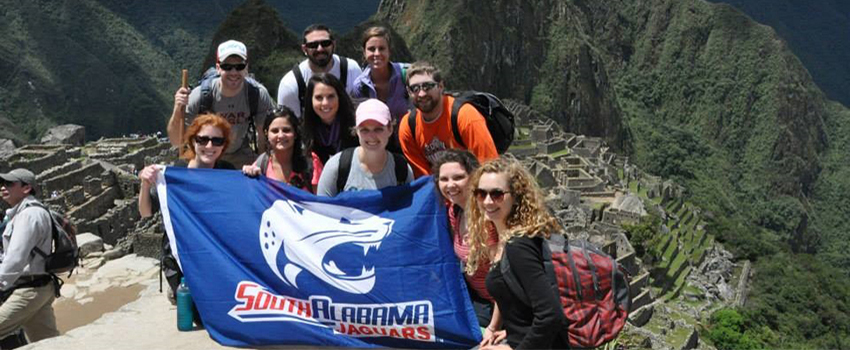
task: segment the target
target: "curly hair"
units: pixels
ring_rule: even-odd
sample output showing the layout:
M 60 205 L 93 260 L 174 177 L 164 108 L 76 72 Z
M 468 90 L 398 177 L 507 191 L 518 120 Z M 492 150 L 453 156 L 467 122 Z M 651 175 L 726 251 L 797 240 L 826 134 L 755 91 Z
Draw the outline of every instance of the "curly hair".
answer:
M 286 119 L 292 127 L 295 138 L 293 145 L 292 162 L 292 170 L 298 173 L 302 173 L 308 169 L 308 156 L 303 152 L 302 139 L 302 127 L 299 119 L 290 108 L 283 106 L 274 109 L 270 111 L 265 119 L 263 127 L 263 134 L 266 138 L 266 142 L 270 145 L 268 138 L 268 133 L 271 124 L 275 119 L 282 118 Z M 270 146 L 267 151 L 270 158 L 273 151 Z
M 447 149 L 437 154 L 437 158 L 434 162 L 432 169 L 433 179 L 435 183 L 435 187 L 439 193 L 440 192 L 439 185 L 440 169 L 443 164 L 450 163 L 457 163 L 463 167 L 467 174 L 472 174 L 480 165 L 476 157 L 472 153 L 467 150 L 459 149 Z
M 470 188 L 474 189 L 478 186 L 481 176 L 486 173 L 506 174 L 508 176 L 509 192 L 513 199 L 513 204 L 506 220 L 507 231 L 498 233 L 500 245 L 512 238 L 521 236 L 550 238 L 551 233 L 561 231 L 561 226 L 545 205 L 544 196 L 535 179 L 516 159 L 503 156 L 485 163 L 473 173 L 470 179 Z M 478 264 L 488 260 L 486 240 L 488 236 L 488 228 L 494 224 L 486 220 L 474 196 L 470 196 L 467 203 L 468 217 L 469 242 L 470 250 L 465 272 L 473 274 L 478 268 Z
M 197 116 L 184 132 L 180 157 L 186 161 L 190 161 L 195 158 L 196 154 L 193 145 L 195 136 L 199 133 L 203 126 L 210 125 L 219 129 L 226 140 L 222 147 L 222 156 L 231 142 L 230 137 L 231 125 L 227 120 L 215 114 L 209 113 L 205 113 Z

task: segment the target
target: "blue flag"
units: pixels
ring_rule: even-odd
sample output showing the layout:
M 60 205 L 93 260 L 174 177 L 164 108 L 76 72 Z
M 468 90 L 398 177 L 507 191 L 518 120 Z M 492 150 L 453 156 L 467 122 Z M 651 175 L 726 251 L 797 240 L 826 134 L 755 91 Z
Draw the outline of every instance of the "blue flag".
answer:
M 250 178 L 237 171 L 169 167 L 160 175 L 157 186 L 165 227 L 207 331 L 218 343 L 229 346 L 255 346 L 285 344 L 362 347 L 441 348 L 470 348 L 482 338 L 466 289 L 460 264 L 454 255 L 445 212 L 429 176 L 411 184 L 374 191 L 346 192 L 335 198 L 319 197 L 264 177 Z

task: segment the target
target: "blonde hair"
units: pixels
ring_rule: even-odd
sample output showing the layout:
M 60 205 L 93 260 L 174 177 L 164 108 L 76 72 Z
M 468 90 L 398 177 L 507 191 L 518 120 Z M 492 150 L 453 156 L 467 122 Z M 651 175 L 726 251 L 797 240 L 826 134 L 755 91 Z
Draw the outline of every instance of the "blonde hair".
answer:
M 500 244 L 507 242 L 511 238 L 520 236 L 549 238 L 551 233 L 561 231 L 561 226 L 545 205 L 544 196 L 534 177 L 515 159 L 502 156 L 502 157 L 486 162 L 472 174 L 470 181 L 470 189 L 476 189 L 483 174 L 488 173 L 504 174 L 508 175 L 509 192 L 513 199 L 513 204 L 506 218 L 507 231 L 498 233 L 498 239 Z M 487 244 L 488 231 L 493 223 L 486 220 L 474 196 L 470 196 L 467 203 L 468 215 L 467 219 L 469 247 L 470 251 L 465 269 L 467 274 L 473 274 L 478 268 L 480 263 L 485 263 L 489 260 Z

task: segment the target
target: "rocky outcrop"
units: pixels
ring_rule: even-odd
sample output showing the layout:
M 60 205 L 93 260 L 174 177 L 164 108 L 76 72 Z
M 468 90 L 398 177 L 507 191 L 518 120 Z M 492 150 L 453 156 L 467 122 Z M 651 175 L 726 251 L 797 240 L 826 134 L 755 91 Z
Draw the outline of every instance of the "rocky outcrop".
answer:
M 72 124 L 67 124 L 54 127 L 48 130 L 46 134 L 42 137 L 41 142 L 43 144 L 66 144 L 76 146 L 82 146 L 85 142 L 85 129 L 83 126 Z

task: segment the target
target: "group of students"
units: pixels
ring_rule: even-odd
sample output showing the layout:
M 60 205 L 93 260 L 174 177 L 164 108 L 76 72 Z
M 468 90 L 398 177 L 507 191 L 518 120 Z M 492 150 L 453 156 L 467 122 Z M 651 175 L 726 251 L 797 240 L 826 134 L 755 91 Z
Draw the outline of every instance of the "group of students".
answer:
M 513 157 L 498 155 L 483 116 L 472 106 L 461 106 L 456 126 L 449 119 L 453 98 L 445 93 L 440 71 L 423 61 L 410 65 L 390 62 L 390 32 L 382 26 L 366 29 L 362 42 L 366 66 L 362 71 L 355 61 L 332 53 L 336 44 L 329 28 L 313 24 L 304 31 L 302 49 L 307 59 L 281 78 L 276 107 L 261 84 L 247 85 L 248 54 L 244 44 L 231 40 L 219 45 L 216 67 L 219 74 L 208 92 L 183 88 L 176 92 L 174 111 L 168 126 L 170 141 L 181 150 L 181 165 L 191 168 L 240 169 L 248 176 L 261 175 L 322 196 L 334 196 L 343 191 L 378 189 L 411 182 L 416 177 L 432 175 L 447 206 L 454 249 L 463 266 L 470 293 L 484 336 L 480 349 L 567 348 L 560 301 L 550 291 L 543 265 L 543 240 L 561 231 L 557 221 L 546 208 L 542 193 L 533 176 Z M 139 211 L 142 217 L 151 216 L 158 208 L 154 183 L 159 166 L 151 165 L 140 171 Z M 507 255 L 527 297 L 513 296 L 495 262 Z M 173 270 L 165 272 L 173 291 L 180 279 L 180 271 L 172 262 Z M 204 111 L 201 100 L 206 92 L 213 95 L 212 107 Z M 257 150 L 250 149 L 250 134 L 256 128 Z M 248 88 L 259 88 L 259 98 L 250 98 Z M 258 103 L 256 115 L 250 115 L 250 102 Z M 454 134 L 461 135 L 463 144 L 456 143 Z M 531 300 L 531 305 L 521 304 L 520 299 Z

